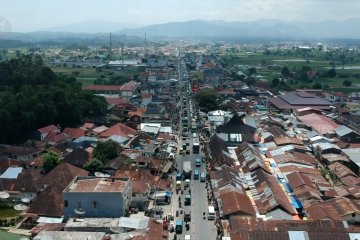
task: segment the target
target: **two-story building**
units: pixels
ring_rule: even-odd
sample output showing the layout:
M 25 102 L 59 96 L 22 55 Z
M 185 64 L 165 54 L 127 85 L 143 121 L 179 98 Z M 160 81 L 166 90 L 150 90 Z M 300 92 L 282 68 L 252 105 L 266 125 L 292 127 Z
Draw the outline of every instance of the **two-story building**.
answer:
M 64 219 L 68 219 L 73 216 L 84 217 L 101 217 L 112 218 L 124 216 L 126 211 L 130 204 L 132 195 L 132 190 L 131 181 L 127 178 L 115 178 L 93 177 L 77 177 L 63 190 L 64 210 Z

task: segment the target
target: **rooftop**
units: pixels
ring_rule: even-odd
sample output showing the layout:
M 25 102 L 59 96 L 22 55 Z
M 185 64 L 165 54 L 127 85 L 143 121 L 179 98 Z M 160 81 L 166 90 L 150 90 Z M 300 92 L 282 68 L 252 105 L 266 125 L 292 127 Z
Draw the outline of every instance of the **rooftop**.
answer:
M 123 180 L 112 178 L 86 178 L 84 179 L 78 179 L 71 183 L 68 188 L 63 191 L 74 192 L 122 192 L 127 183 L 128 182 Z

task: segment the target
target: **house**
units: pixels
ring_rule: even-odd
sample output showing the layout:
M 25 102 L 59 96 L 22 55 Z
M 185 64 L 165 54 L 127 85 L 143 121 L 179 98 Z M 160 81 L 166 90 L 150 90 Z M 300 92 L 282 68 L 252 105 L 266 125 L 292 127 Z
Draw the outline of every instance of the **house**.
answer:
M 255 136 L 256 130 L 257 129 L 253 127 L 244 123 L 243 118 L 244 120 L 244 115 L 240 117 L 237 113 L 233 116 L 228 123 L 221 125 L 216 128 L 216 134 L 222 139 L 223 139 L 228 146 L 237 146 L 243 142 L 248 142 L 252 143 L 256 142 Z
M 145 210 L 147 202 L 149 201 L 149 197 L 150 191 L 151 190 L 149 182 L 148 182 L 144 180 L 134 180 L 136 181 L 132 181 L 132 199 L 130 205 L 132 207 L 137 208 L 140 210 Z
M 68 142 L 67 146 L 73 149 L 80 148 L 85 148 L 96 145 L 98 141 L 99 140 L 95 137 L 84 136 L 79 138 L 78 138 L 71 142 Z
M 229 152 L 225 142 L 221 138 L 216 135 L 218 134 L 215 134 L 210 138 L 209 143 L 209 160 L 210 164 L 213 169 L 219 166 L 226 164 L 232 167 L 235 163 L 235 161 L 231 156 Z
M 360 99 L 360 92 L 353 92 L 351 93 L 350 93 L 348 97 L 349 101 L 359 101 Z
M 324 95 L 325 99 L 329 100 L 331 102 L 336 102 L 340 103 L 348 101 L 347 100 L 347 94 L 340 92 L 325 92 Z
M 140 93 L 140 83 L 135 81 L 131 81 L 126 83 L 119 88 L 119 94 L 121 98 L 128 100 L 134 96 Z
M 356 222 L 360 222 L 360 208 L 359 204 L 352 200 L 347 198 L 341 197 L 336 198 L 321 202 L 314 203 L 305 209 L 306 212 L 312 220 L 334 220 L 341 221 Z
M 151 104 L 152 98 L 152 94 L 148 93 L 141 93 L 142 102 L 141 105 L 143 106 L 147 106 L 150 102 Z
M 75 177 L 73 181 L 63 190 L 64 208 L 64 219 L 68 219 L 73 216 L 92 217 L 103 217 L 110 218 L 125 216 L 125 212 L 130 204 L 132 196 L 131 190 L 132 192 L 131 181 L 128 179 L 94 177 Z
M 34 138 L 37 140 L 42 141 L 49 133 L 53 132 L 60 133 L 60 129 L 56 126 L 54 125 L 50 125 L 45 127 L 44 127 L 36 130 L 34 133 Z
M 294 110 L 294 112 L 297 116 L 301 116 L 313 113 L 320 114 L 322 113 L 322 111 L 318 109 L 315 109 L 311 107 L 306 107 L 304 108 L 299 108 Z
M 62 193 L 66 186 L 77 176 L 88 176 L 88 172 L 84 170 L 71 165 L 67 163 L 61 163 L 53 169 L 46 175 L 39 178 L 35 180 L 36 184 L 40 186 L 43 191 L 41 191 L 30 205 L 30 208 L 26 211 L 25 216 L 35 217 L 39 216 L 54 217 L 62 217 L 64 214 L 64 204 L 63 200 Z
M 317 97 L 315 94 L 309 93 L 305 91 L 292 91 L 294 92 L 289 92 L 283 95 L 281 95 L 274 97 L 268 99 L 269 103 L 276 109 L 283 111 L 290 111 L 296 109 L 308 107 L 321 110 L 330 110 L 331 108 L 331 104 L 328 100 Z
M 135 111 L 132 111 L 128 113 L 128 118 L 127 125 L 132 128 L 138 130 L 140 130 L 140 126 L 142 122 L 142 117 L 144 113 L 146 110 L 146 108 L 139 108 Z
M 3 149 L 0 149 L 0 154 L 1 152 L 3 156 L 4 155 L 9 158 L 22 161 L 26 161 L 31 160 L 39 156 L 39 155 L 42 150 L 38 149 L 39 148 L 27 147 L 15 146 L 11 146 Z
M 90 157 L 90 154 L 86 151 L 85 150 L 80 148 L 77 148 L 63 158 L 63 162 L 65 162 L 77 167 L 82 168 L 83 168 L 84 164 L 86 164 L 88 161 Z
M 315 113 L 305 115 L 297 117 L 301 122 L 310 127 L 317 132 L 322 135 L 330 135 L 334 133 L 335 129 L 339 127 L 339 125 L 329 118 L 323 115 L 322 115 Z
M 115 135 L 117 136 L 126 137 L 130 137 L 136 134 L 136 130 L 127 126 L 121 123 L 117 123 L 108 129 L 102 132 L 100 135 L 101 138 L 107 138 Z
M 245 191 L 238 189 L 226 189 L 221 191 L 220 192 L 220 197 L 221 201 L 220 206 L 220 216 L 227 218 L 231 216 L 256 216 L 256 213 L 253 207 L 249 198 L 246 194 Z
M 350 143 L 360 143 L 360 134 L 354 131 L 346 126 L 342 125 L 339 126 L 339 127 L 335 129 L 335 133 L 339 139 L 345 142 Z
M 63 133 L 67 134 L 68 135 L 73 139 L 76 139 L 80 137 L 85 136 L 87 130 L 85 130 L 81 128 L 68 128 L 70 127 L 63 129 Z
M 269 173 L 270 173 L 270 171 L 258 150 L 252 145 L 246 142 L 243 142 L 239 147 L 234 150 L 236 154 L 243 172 L 251 172 L 256 170 L 260 168 Z

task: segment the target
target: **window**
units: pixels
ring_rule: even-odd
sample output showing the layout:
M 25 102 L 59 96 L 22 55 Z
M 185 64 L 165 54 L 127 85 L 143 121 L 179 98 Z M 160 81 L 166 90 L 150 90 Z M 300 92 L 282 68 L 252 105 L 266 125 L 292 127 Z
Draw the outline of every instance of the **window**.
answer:
M 96 209 L 97 207 L 97 203 L 98 202 L 94 201 L 92 203 L 93 208 Z
M 68 207 L 68 201 L 66 199 L 64 202 L 64 207 Z
M 81 202 L 78 202 L 78 208 L 81 208 Z

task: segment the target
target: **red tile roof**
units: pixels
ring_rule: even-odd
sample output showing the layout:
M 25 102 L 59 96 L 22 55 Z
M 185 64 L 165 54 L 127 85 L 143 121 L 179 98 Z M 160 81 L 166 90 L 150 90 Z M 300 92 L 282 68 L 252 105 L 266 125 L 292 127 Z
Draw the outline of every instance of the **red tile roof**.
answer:
M 129 137 L 130 133 L 132 135 L 134 135 L 137 131 L 121 123 L 118 123 L 116 124 L 100 134 L 100 137 L 105 138 L 111 137 L 111 136 L 115 135 L 125 137 Z
M 65 128 L 63 132 L 67 134 L 73 138 L 78 138 L 85 135 L 86 132 L 87 131 L 80 128 Z
M 129 102 L 125 99 L 121 98 L 105 98 L 106 102 L 110 105 L 114 105 L 123 104 Z
M 232 215 L 247 215 L 253 216 L 257 215 L 248 196 L 244 193 L 234 190 L 226 190 L 220 192 L 220 196 L 222 205 L 222 209 L 225 216 Z
M 88 85 L 82 88 L 85 90 L 89 90 L 100 91 L 117 91 L 123 86 L 121 85 Z
M 126 83 L 120 87 L 120 91 L 133 91 L 138 87 L 140 83 L 139 83 L 135 81 L 131 81 Z
M 87 129 L 91 129 L 95 127 L 95 124 L 93 123 L 84 123 L 84 125 L 80 128 Z
M 70 138 L 70 136 L 69 135 L 64 133 L 50 132 L 43 140 L 43 142 L 56 143 L 58 143 Z
M 38 130 L 41 134 L 48 133 L 53 131 L 57 131 L 59 130 L 58 127 L 57 127 L 54 125 L 50 125 L 39 129 Z
M 335 131 L 335 129 L 339 127 L 340 126 L 329 118 L 325 116 L 318 114 L 314 113 L 310 113 L 312 114 L 309 114 L 301 116 L 298 117 L 300 121 L 309 126 L 311 126 L 311 127 L 322 135 L 327 133 L 331 133 Z

